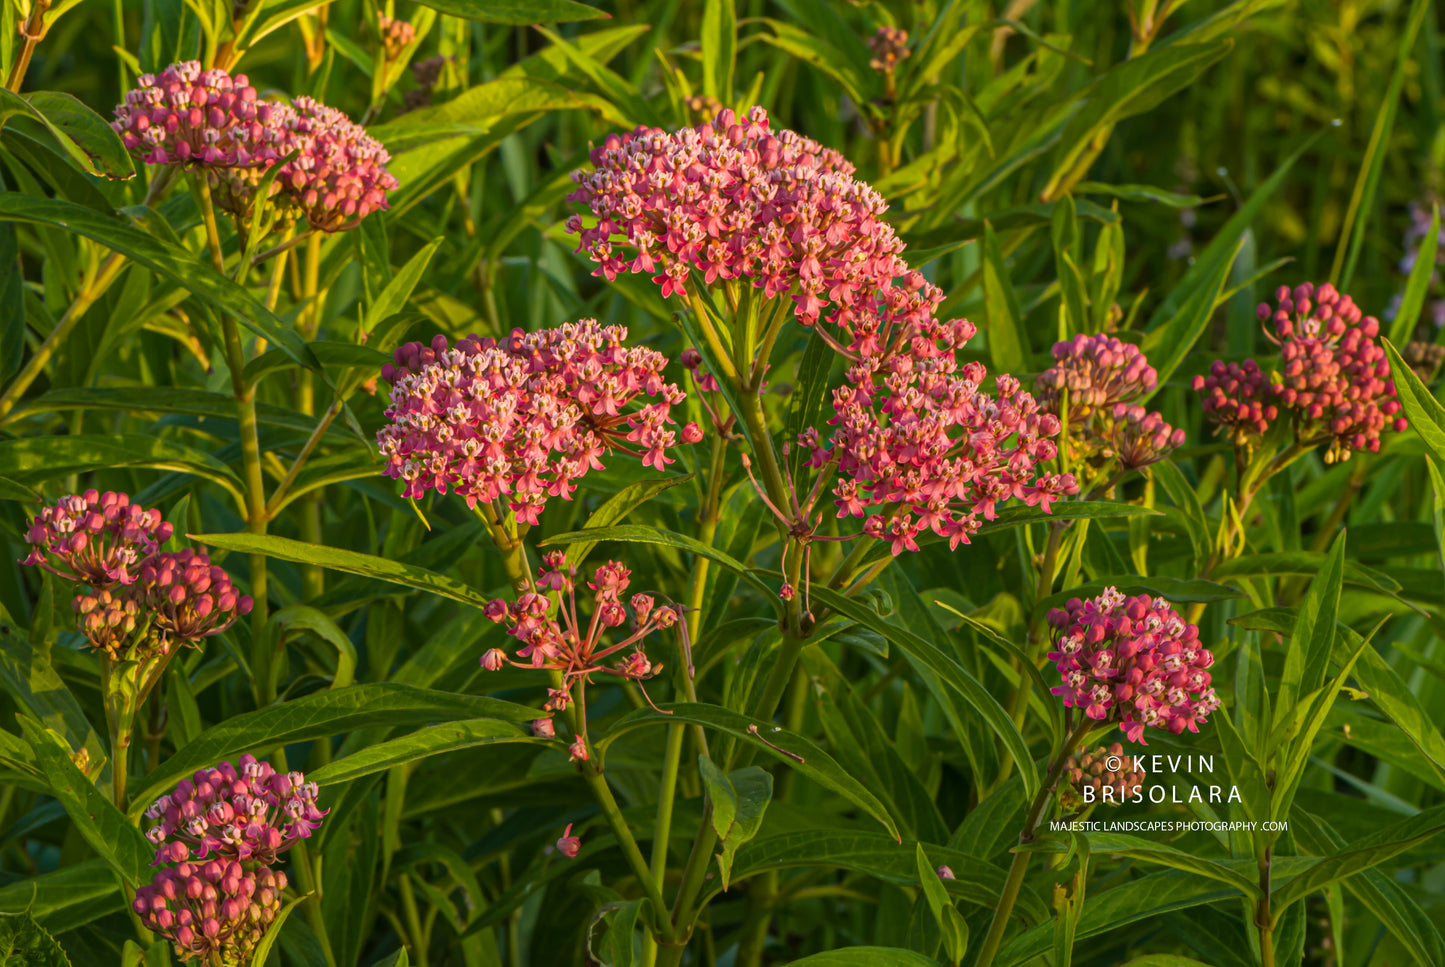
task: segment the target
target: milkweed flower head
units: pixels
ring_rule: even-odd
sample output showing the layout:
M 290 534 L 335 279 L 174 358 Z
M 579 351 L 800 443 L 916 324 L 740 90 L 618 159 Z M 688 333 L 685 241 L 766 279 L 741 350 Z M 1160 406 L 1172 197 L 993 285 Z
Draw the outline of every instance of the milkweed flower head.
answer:
M 112 125 L 126 147 L 146 164 L 217 168 L 262 166 L 279 158 L 267 144 L 264 133 L 271 120 L 272 105 L 260 100 L 245 74 L 232 76 L 222 69 L 203 70 L 199 60 L 172 64 L 159 74 L 143 74 L 115 110 Z
M 1385 352 L 1378 342 L 1379 320 L 1365 315 L 1352 299 L 1329 284 L 1317 287 L 1307 282 L 1292 289 L 1283 285 L 1277 290 L 1275 304 L 1261 303 L 1257 313 L 1270 339 L 1280 346 L 1279 370 L 1267 375 L 1252 359 L 1242 365 L 1214 362 L 1209 375 L 1195 377 L 1194 388 L 1204 394 L 1203 409 L 1240 447 L 1255 447 L 1276 419 L 1287 418 L 1297 442 L 1304 446 L 1326 445 L 1325 462 L 1347 461 L 1354 452 L 1378 452 L 1381 433 L 1406 428 Z
M 146 928 L 171 942 L 180 960 L 224 967 L 246 967 L 251 964 L 255 949 L 279 914 L 287 878 L 284 872 L 262 868 L 250 870 L 236 860 L 216 859 L 205 862 L 181 862 L 174 867 L 158 870 L 151 883 L 139 888 L 131 906 Z
M 115 492 L 101 493 L 93 489 L 82 494 L 63 497 L 33 518 L 24 537 L 31 550 L 21 564 L 40 567 L 65 579 L 103 591 L 135 582 L 140 575 L 140 565 L 170 539 L 174 527 L 163 520 L 159 509 L 145 509 L 131 503 L 129 495 Z
M 1123 745 L 1117 742 L 1107 747 L 1101 745 L 1092 750 L 1081 750 L 1068 757 L 1062 772 L 1060 786 L 1060 800 L 1064 811 L 1070 811 L 1103 801 L 1118 804 L 1133 796 L 1146 780 L 1147 773 L 1137 761 L 1139 757 L 1126 754 Z
M 278 773 L 270 764 L 242 754 L 236 766 L 229 762 L 198 771 L 148 808 L 145 817 L 155 823 L 145 835 L 158 848 L 153 865 L 202 861 L 210 857 L 268 866 L 298 841 L 310 837 L 327 813 L 317 806 L 318 787 L 300 772 Z
M 405 497 L 421 497 L 429 490 L 458 492 L 473 507 L 479 502 L 505 501 L 521 522 L 533 524 L 550 497 L 569 499 L 578 479 L 603 466 L 602 457 L 615 450 L 641 457 L 643 465 L 663 470 L 677 441 L 670 412 L 686 395 L 662 376 L 668 358 L 646 347 L 626 346 L 627 329 L 586 320 L 532 333 L 517 330 L 501 341 L 471 336 L 450 347 L 439 334 L 429 346 L 414 342 L 401 346 L 381 373 L 392 385 L 387 425 L 378 433 L 378 446 L 386 464 L 383 473 L 403 482 Z M 684 427 L 685 439 L 699 435 Z
M 639 682 L 655 676 L 664 666 L 649 660 L 644 649 L 645 639 L 655 631 L 678 627 L 683 634 L 682 609 L 645 593 L 627 594 L 632 574 L 621 562 L 611 561 L 599 566 L 585 585 L 592 593 L 593 605 L 590 617 L 578 611 L 578 572 L 562 552 L 549 552 L 538 569 L 535 591 L 526 592 L 510 602 L 498 598 L 488 603 L 484 613 L 521 644 L 512 656 L 497 648 L 482 655 L 481 666 L 492 671 L 507 665 L 523 668 L 555 670 L 562 673 L 561 688 L 550 690 L 544 711 L 559 711 L 571 704 L 573 687 L 597 674 L 607 674 Z M 570 752 L 574 759 L 587 759 L 586 744 L 579 735 Z
M 351 227 L 372 212 L 387 207 L 386 193 L 399 185 L 386 168 L 391 158 L 383 146 L 341 112 L 303 96 L 293 104 L 260 100 L 245 75 L 231 75 L 220 69 L 203 70 L 198 60 L 173 64 L 158 75 L 144 74 L 116 110 L 112 126 L 128 149 L 145 163 L 202 170 L 220 209 L 241 217 L 250 215 L 262 175 L 295 151 L 270 187 L 269 197 L 283 214 L 304 217 L 313 229 L 331 232 Z
M 1109 334 L 1078 334 L 1071 340 L 1057 342 L 1052 349 L 1055 364 L 1039 375 L 1035 384 L 1040 405 L 1061 419 L 1067 410 L 1067 426 L 1063 437 L 1069 450 L 1070 465 L 1086 468 L 1090 477 L 1108 478 L 1116 469 L 1135 470 L 1157 461 L 1184 442 L 1184 430 L 1171 427 L 1158 412 L 1148 411 L 1137 402 L 1156 389 L 1159 375 L 1138 347 Z
M 852 340 L 855 354 L 885 341 L 888 332 L 928 317 L 943 299 L 942 292 L 903 260 L 904 243 L 882 216 L 888 207 L 882 195 L 854 177 L 854 167 L 840 154 L 790 130 L 772 131 L 766 110 L 756 107 L 743 116 L 724 108 L 709 122 L 671 132 L 644 126 L 624 135 L 612 134 L 590 153 L 594 169 L 573 172 L 577 190 L 568 198 L 587 207 L 597 221 L 589 226 L 573 215 L 567 226 L 581 237 L 579 250 L 599 265 L 594 274 L 612 280 L 622 273 L 649 273 L 665 296 L 690 294 L 694 272 L 703 286 L 744 279 L 766 297 L 791 299 L 796 320 L 809 327 L 822 321 L 843 331 L 825 338 Z
M 878 27 L 868 42 L 868 46 L 873 56 L 869 65 L 872 69 L 881 73 L 892 74 L 900 62 L 910 56 L 908 45 L 909 36 L 907 31 L 890 25 L 886 25 Z
M 1145 729 L 1163 729 L 1175 734 L 1194 732 L 1221 703 L 1210 684 L 1213 654 L 1199 642 L 1197 626 L 1186 624 L 1166 600 L 1142 595 L 1130 598 L 1111 587 L 1092 600 L 1071 599 L 1064 609 L 1052 609 L 1047 617 L 1054 630 L 1054 649 L 1047 657 L 1056 664 L 1063 684 L 1052 689 L 1068 707 L 1079 708 L 1091 720 L 1119 724 L 1130 741 L 1145 744 Z
M 999 505 L 1013 498 L 1048 511 L 1053 502 L 1079 490 L 1072 475 L 1048 473 L 1041 465 L 1055 458 L 1059 419 L 1043 410 L 1012 376 L 998 376 L 993 396 L 983 390 L 988 373 L 980 362 L 959 364 L 956 353 L 977 331 L 966 319 L 943 323 L 930 318 L 915 325 L 913 336 L 887 352 L 866 354 L 847 371 L 845 385 L 833 391 L 833 434 L 825 441 L 816 430 L 804 431 L 798 442 L 811 451 L 811 465 L 837 475 L 833 491 L 839 517 L 863 517 L 865 534 L 891 542 L 894 555 L 919 548 L 915 539 L 927 530 L 948 539 L 951 547 L 968 542 L 984 521 L 996 518 Z
M 387 61 L 394 61 L 400 58 L 408 45 L 415 41 L 416 29 L 413 24 L 405 20 L 381 14 L 378 18 L 378 32 L 384 56 Z
M 252 598 L 239 594 L 225 570 L 211 563 L 208 554 L 188 549 L 157 554 L 142 564 L 140 589 L 144 594 L 144 604 L 154 631 L 166 642 L 176 641 L 194 643 L 225 631 L 240 617 L 249 613 L 252 607 Z

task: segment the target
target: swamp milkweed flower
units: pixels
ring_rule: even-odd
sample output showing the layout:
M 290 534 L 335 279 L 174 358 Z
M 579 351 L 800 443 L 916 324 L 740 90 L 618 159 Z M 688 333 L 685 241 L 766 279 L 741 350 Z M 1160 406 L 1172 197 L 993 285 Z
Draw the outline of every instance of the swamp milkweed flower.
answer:
M 150 884 L 138 888 L 132 907 L 147 929 L 170 941 L 176 954 L 182 961 L 229 967 L 249 966 L 255 949 L 282 908 L 282 894 L 288 883 L 285 873 L 264 868 L 248 871 L 238 861 L 220 859 L 197 863 L 185 862 L 158 871 Z
M 157 848 L 154 865 L 203 860 L 210 856 L 268 865 L 298 841 L 310 837 L 326 813 L 317 806 L 318 787 L 299 772 L 279 773 L 268 763 L 247 754 L 239 757 L 239 768 L 228 761 L 196 772 L 190 779 L 180 781 L 173 792 L 160 798 L 147 809 L 145 816 L 155 823 L 145 835 Z
M 1115 470 L 1132 471 L 1156 462 L 1184 442 L 1185 431 L 1171 427 L 1158 412 L 1148 411 L 1137 401 L 1157 388 L 1158 374 L 1138 347 L 1106 334 L 1081 334 L 1053 346 L 1054 365 L 1038 376 L 1035 391 L 1041 406 L 1060 418 L 1067 409 L 1067 424 L 1061 437 L 1069 449 L 1070 466 L 1086 465 L 1094 474 L 1108 480 Z
M 270 197 L 282 213 L 303 216 L 313 229 L 332 232 L 349 228 L 374 211 L 387 208 L 386 193 L 399 185 L 386 167 L 391 158 L 383 146 L 341 112 L 303 96 L 293 104 L 260 100 L 245 74 L 232 76 L 222 69 L 203 70 L 198 61 L 172 64 L 158 75 L 143 74 L 115 111 L 112 126 L 128 149 L 146 164 L 198 170 L 215 192 L 220 208 L 237 216 L 249 216 L 263 174 L 294 152 L 270 187 Z
M 586 586 L 593 591 L 594 605 L 590 617 L 584 623 L 577 608 L 577 572 L 562 552 L 548 552 L 538 570 L 537 591 L 524 593 L 511 602 L 495 598 L 484 610 L 489 619 L 506 627 L 507 633 L 522 644 L 513 657 L 501 649 L 491 649 L 479 659 L 483 669 L 496 670 L 504 666 L 555 670 L 562 674 L 561 689 L 550 689 L 544 711 L 561 711 L 573 702 L 572 688 L 600 672 L 639 682 L 658 674 L 663 665 L 649 661 L 642 644 L 650 633 L 679 625 L 683 610 L 679 606 L 657 602 L 653 595 L 636 592 L 623 602 L 631 581 L 631 571 L 615 560 L 599 566 Z M 587 749 L 580 736 L 570 749 L 573 760 L 587 759 Z
M 586 319 L 530 334 L 518 329 L 500 341 L 470 336 L 449 349 L 445 337 L 437 335 L 429 347 L 415 341 L 399 348 L 381 376 L 392 384 L 388 421 L 376 437 L 387 475 L 403 482 L 406 497 L 419 498 L 429 490 L 460 493 L 470 505 L 504 500 L 522 523 L 534 524 L 549 497 L 569 499 L 578 479 L 603 466 L 602 457 L 614 450 L 640 455 L 643 465 L 661 470 L 673 460 L 666 454 L 677 442 L 669 410 L 686 395 L 662 376 L 668 358 L 649 348 L 624 346 L 628 330 Z M 689 443 L 701 436 L 691 423 L 683 432 Z
M 81 586 L 72 603 L 79 627 L 91 646 L 113 660 L 144 660 L 172 654 L 179 644 L 194 644 L 224 631 L 253 608 L 252 598 L 238 593 L 224 569 L 211 564 L 208 555 L 188 549 L 172 552 L 158 549 L 172 536 L 172 525 L 163 521 L 159 510 L 139 508 L 125 493 L 88 491 L 82 495 L 67 496 L 38 513 L 25 534 L 32 551 L 21 563 L 41 567 Z
M 1078 751 L 1067 758 L 1061 777 L 1060 799 L 1063 810 L 1070 811 L 1103 801 L 1118 804 L 1133 796 L 1146 780 L 1146 773 L 1133 756 L 1126 756 L 1123 745 L 1117 742 L 1107 747 L 1101 745 L 1090 751 Z M 1110 767 L 1111 762 L 1117 763 L 1115 768 Z M 1107 786 L 1109 793 L 1103 791 Z
M 1261 302 L 1257 312 L 1269 338 L 1280 346 L 1280 369 L 1268 374 L 1252 359 L 1240 364 L 1215 361 L 1208 376 L 1195 376 L 1194 388 L 1203 394 L 1203 410 L 1238 447 L 1256 447 L 1275 420 L 1288 419 L 1298 446 L 1328 445 L 1324 457 L 1326 464 L 1349 459 L 1354 452 L 1378 452 L 1381 432 L 1406 429 L 1386 355 L 1377 342 L 1379 320 L 1364 315 L 1351 298 L 1327 284 L 1317 288 L 1308 282 L 1292 289 L 1283 285 L 1276 291 L 1276 306 Z
M 1068 707 L 1080 708 L 1090 720 L 1119 724 L 1131 742 L 1147 743 L 1143 737 L 1146 728 L 1164 729 L 1177 735 L 1187 729 L 1194 732 L 1221 703 L 1210 684 L 1213 654 L 1199 642 L 1197 626 L 1185 623 L 1166 600 L 1145 595 L 1128 598 L 1112 586 L 1088 602 L 1072 598 L 1063 609 L 1050 610 L 1047 621 L 1056 628 L 1050 660 L 1055 662 L 1063 684 L 1052 689 Z

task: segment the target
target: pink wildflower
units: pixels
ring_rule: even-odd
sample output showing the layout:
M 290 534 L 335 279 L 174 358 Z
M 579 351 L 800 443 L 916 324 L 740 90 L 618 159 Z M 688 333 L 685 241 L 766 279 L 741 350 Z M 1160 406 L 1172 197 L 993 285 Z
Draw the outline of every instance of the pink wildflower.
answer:
M 172 525 L 163 521 L 160 510 L 147 510 L 132 504 L 127 493 L 101 492 L 91 489 L 82 494 L 63 497 L 54 505 L 43 509 L 31 522 L 24 538 L 32 550 L 20 563 L 40 567 L 73 582 L 87 584 L 96 589 L 109 589 L 133 583 L 139 577 L 139 566 L 172 536 Z
M 562 672 L 562 688 L 550 690 L 545 711 L 559 711 L 571 703 L 571 688 L 579 681 L 590 681 L 593 674 L 605 673 L 640 682 L 657 674 L 663 665 L 650 663 L 642 649 L 644 639 L 654 631 L 677 626 L 681 610 L 676 605 L 658 604 L 651 595 L 633 594 L 628 605 L 623 600 L 630 583 L 630 572 L 617 561 L 598 566 L 588 587 L 594 591 L 594 607 L 590 621 L 579 615 L 576 597 L 577 571 L 559 554 L 549 556 L 540 569 L 537 587 L 551 591 L 551 601 L 546 591 L 524 593 L 514 601 L 486 612 L 493 620 L 506 626 L 507 633 L 522 643 L 514 659 L 502 655 L 505 662 L 516 667 L 554 670 Z M 579 737 L 572 750 L 575 758 L 586 758 L 585 745 Z M 614 636 L 620 640 L 608 641 L 610 630 L 628 626 Z M 610 664 L 606 660 L 627 649 L 632 649 Z
M 666 453 L 677 444 L 669 409 L 684 399 L 682 391 L 662 378 L 665 356 L 644 347 L 624 347 L 627 329 L 587 320 L 533 333 L 518 331 L 499 342 L 472 336 L 449 349 L 445 337 L 437 336 L 429 347 L 414 342 L 400 347 L 381 375 L 393 384 L 387 424 L 378 434 L 378 446 L 387 463 L 383 474 L 403 481 L 405 497 L 421 497 L 429 490 L 460 493 L 471 504 L 504 500 L 522 523 L 534 524 L 549 497 L 569 499 L 576 480 L 603 466 L 602 457 L 614 449 L 640 456 L 644 465 L 661 470 L 671 459 Z
M 209 964 L 250 964 L 253 951 L 281 910 L 287 879 L 284 873 L 264 868 L 249 870 L 234 859 L 217 859 L 202 863 L 181 862 L 174 868 L 158 869 L 151 883 L 138 889 L 131 906 L 145 927 L 170 941 L 181 961 Z
M 391 157 L 383 145 L 340 111 L 303 96 L 295 101 L 294 107 L 277 106 L 276 121 L 283 133 L 278 150 L 283 156 L 297 150 L 298 156 L 284 166 L 275 180 L 290 203 L 294 205 L 313 228 L 331 233 L 352 227 L 374 211 L 388 209 L 386 193 L 399 185 L 396 178 L 386 169 Z
M 1197 626 L 1185 623 L 1166 600 L 1142 595 L 1129 599 L 1112 587 L 1090 601 L 1070 600 L 1065 609 L 1050 610 L 1048 620 L 1055 628 L 1055 650 L 1047 656 L 1056 663 L 1063 684 L 1051 690 L 1069 707 L 1080 708 L 1092 720 L 1119 724 L 1131 741 L 1147 744 L 1142 736 L 1146 728 L 1163 728 L 1177 735 L 1186 729 L 1193 732 L 1221 703 L 1209 683 L 1213 654 L 1199 642 Z
M 575 858 L 579 853 L 581 846 L 580 838 L 571 834 L 573 824 L 568 824 L 564 831 L 563 836 L 556 841 L 556 848 L 563 855 L 569 858 Z
M 172 793 L 161 797 L 144 814 L 156 824 L 145 835 L 158 848 L 153 865 L 203 860 L 211 856 L 268 864 L 299 840 L 310 837 L 326 813 L 317 807 L 318 788 L 298 772 L 280 774 L 269 764 L 246 754 L 239 758 L 239 770 L 229 762 L 196 772 L 191 779 L 181 781 Z
M 1375 341 L 1379 334 L 1379 320 L 1364 315 L 1352 299 L 1328 284 L 1319 287 L 1306 283 L 1291 289 L 1282 285 L 1276 292 L 1276 307 L 1262 302 L 1257 311 L 1270 339 L 1280 345 L 1280 370 L 1270 378 L 1250 359 L 1241 367 L 1214 362 L 1209 377 L 1195 377 L 1194 388 L 1206 394 L 1203 404 L 1207 415 L 1228 430 L 1237 445 L 1254 446 L 1276 417 L 1288 416 L 1297 441 L 1305 445 L 1327 444 L 1326 463 L 1347 460 L 1356 451 L 1378 452 L 1381 432 L 1406 429 L 1385 352 Z
M 127 149 L 140 156 L 144 164 L 216 167 L 251 167 L 273 162 L 278 157 L 262 135 L 271 118 L 272 105 L 256 100 L 256 92 L 245 75 L 232 76 L 220 69 L 203 70 L 198 60 L 169 65 L 160 75 L 143 74 L 116 110 L 112 125 Z

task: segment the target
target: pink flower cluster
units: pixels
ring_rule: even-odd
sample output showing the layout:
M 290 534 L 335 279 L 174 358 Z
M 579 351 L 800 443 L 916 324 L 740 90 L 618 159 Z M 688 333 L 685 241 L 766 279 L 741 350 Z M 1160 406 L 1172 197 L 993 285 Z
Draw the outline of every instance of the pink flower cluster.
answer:
M 908 45 L 909 36 L 907 31 L 890 25 L 885 25 L 878 28 L 868 42 L 869 48 L 873 55 L 869 65 L 872 69 L 881 73 L 892 74 L 895 70 L 898 63 L 910 56 Z
M 694 270 L 706 286 L 737 279 L 749 281 L 769 298 L 791 296 L 797 321 L 812 327 L 822 315 L 853 338 L 855 353 L 876 352 L 891 330 L 926 320 L 942 300 L 942 292 L 909 267 L 901 255 L 905 245 L 882 216 L 888 205 L 877 191 L 853 177 L 853 166 L 839 154 L 789 130 L 771 131 L 766 110 L 754 107 L 745 118 L 725 109 L 711 122 L 673 132 L 643 127 L 624 135 L 611 134 L 590 156 L 596 170 L 572 173 L 578 188 L 569 198 L 588 206 L 598 221 L 589 228 L 575 215 L 567 224 L 582 239 L 579 249 L 599 265 L 595 274 L 611 280 L 623 272 L 652 272 L 664 295 L 686 294 Z
M 151 883 L 138 889 L 132 907 L 147 929 L 169 940 L 180 960 L 224 967 L 244 967 L 251 964 L 253 952 L 280 911 L 287 880 L 285 873 L 264 868 L 250 872 L 234 860 L 217 859 L 202 863 L 184 862 L 157 872 Z
M 31 522 L 24 538 L 32 551 L 19 563 L 40 567 L 67 580 L 100 589 L 108 589 L 135 582 L 140 574 L 139 565 L 154 555 L 173 533 L 172 525 L 163 521 L 158 509 L 147 510 L 131 503 L 128 494 L 112 492 L 101 493 L 91 488 L 83 494 L 63 497 L 54 505 L 43 509 Z
M 1377 344 L 1379 320 L 1365 316 L 1353 300 L 1328 284 L 1317 288 L 1306 282 L 1292 290 L 1283 286 L 1276 292 L 1276 307 L 1262 302 L 1257 313 L 1271 339 L 1280 345 L 1280 370 L 1268 375 L 1251 359 L 1240 365 L 1215 362 L 1208 377 L 1196 376 L 1193 387 L 1204 394 L 1203 409 L 1240 446 L 1254 446 L 1276 418 L 1288 417 L 1297 441 L 1304 446 L 1327 444 L 1326 463 L 1347 459 L 1356 451 L 1378 452 L 1381 432 L 1406 429 L 1384 349 Z
M 160 866 L 149 885 L 139 888 L 132 907 L 147 928 L 170 940 L 181 960 L 234 967 L 250 965 L 253 950 L 279 912 L 287 879 L 283 872 L 270 870 L 278 855 L 317 829 L 326 813 L 317 807 L 317 787 L 298 772 L 283 774 L 248 754 L 239 757 L 239 768 L 228 761 L 197 772 L 147 809 L 145 816 L 155 823 L 146 836 L 157 848 L 153 866 Z
M 32 550 L 20 563 L 44 568 L 83 587 L 72 601 L 79 625 L 92 646 L 114 660 L 143 660 L 172 654 L 177 644 L 193 644 L 224 631 L 252 608 L 252 598 L 239 594 L 223 569 L 210 563 L 208 555 L 188 549 L 167 553 L 158 548 L 172 536 L 172 525 L 163 521 L 159 509 L 145 510 L 131 503 L 128 494 L 91 490 L 82 495 L 62 497 L 55 505 L 43 509 L 32 521 L 25 537 Z
M 317 807 L 317 784 L 307 782 L 301 772 L 279 773 L 269 764 L 248 754 L 240 756 L 239 769 L 229 761 L 195 773 L 191 779 L 181 781 L 173 792 L 157 800 L 144 814 L 155 823 L 146 836 L 157 848 L 154 865 L 216 858 L 269 865 L 300 839 L 309 838 L 326 813 Z
M 1065 706 L 1082 709 L 1091 720 L 1120 724 L 1130 741 L 1146 744 L 1143 735 L 1146 728 L 1164 729 L 1177 735 L 1186 729 L 1194 732 L 1221 703 L 1210 685 L 1213 654 L 1199 642 L 1197 626 L 1185 623 L 1166 600 L 1142 595 L 1129 599 L 1112 587 L 1090 601 L 1070 600 L 1064 609 L 1051 609 L 1047 619 L 1055 627 L 1054 650 L 1047 657 L 1056 664 L 1063 683 L 1051 691 L 1063 697 Z
M 415 26 L 408 21 L 381 14 L 378 19 L 378 30 L 384 56 L 387 61 L 394 61 L 400 58 L 406 47 L 415 40 L 416 32 Z
M 805 430 L 798 442 L 812 451 L 811 466 L 838 474 L 834 492 L 839 517 L 863 517 L 866 535 L 891 541 L 893 554 L 919 549 L 915 538 L 928 529 L 949 540 L 951 548 L 968 541 L 985 520 L 996 518 L 998 504 L 1017 498 L 1047 511 L 1055 500 L 1079 490 L 1073 476 L 1043 472 L 1039 466 L 1057 456 L 1053 438 L 1060 430 L 1058 418 L 1044 411 L 1011 375 L 996 378 L 996 399 L 981 390 L 987 374 L 981 363 L 958 364 L 956 353 L 977 331 L 966 319 L 940 324 L 930 317 L 915 324 L 912 336 L 899 352 L 865 355 L 847 371 L 847 384 L 834 391 L 834 432 L 825 445 L 816 429 Z
M 386 464 L 383 474 L 403 481 L 405 497 L 421 497 L 429 490 L 460 493 L 470 504 L 505 500 L 521 522 L 534 525 L 549 496 L 569 499 L 579 477 L 603 466 L 601 458 L 612 449 L 641 455 L 643 465 L 661 470 L 672 461 L 666 454 L 677 443 L 669 410 L 686 395 L 662 376 L 668 359 L 650 348 L 624 346 L 627 329 L 586 320 L 534 333 L 518 331 L 500 341 L 471 336 L 449 349 L 445 337 L 436 336 L 429 347 L 413 342 L 400 347 L 381 375 L 392 383 L 388 422 L 378 434 L 378 445 Z M 682 431 L 688 443 L 700 438 L 700 430 L 692 423 Z
M 507 633 L 522 643 L 514 658 L 498 647 L 488 650 L 479 660 L 483 668 L 494 671 L 508 664 L 518 667 L 562 671 L 562 687 L 550 690 L 545 711 L 563 711 L 572 701 L 571 688 L 579 681 L 587 682 L 594 673 L 606 673 L 640 682 L 655 675 L 663 665 L 650 662 L 643 649 L 643 640 L 655 630 L 664 630 L 679 624 L 681 607 L 658 603 L 652 594 L 634 593 L 625 604 L 623 599 L 631 580 L 631 571 L 615 560 L 599 566 L 586 586 L 593 591 L 594 604 L 591 617 L 585 625 L 579 620 L 576 599 L 577 568 L 567 562 L 564 552 L 550 552 L 538 570 L 537 591 L 524 593 L 511 603 L 498 598 L 488 603 L 485 614 L 493 621 L 505 625 Z M 573 758 L 586 758 L 585 745 L 578 743 L 573 750 Z M 626 626 L 614 642 L 605 641 L 610 631 Z M 609 665 L 605 661 L 627 648 L 625 656 Z M 551 730 L 533 723 L 537 734 L 551 734 Z
M 1184 442 L 1184 430 L 1171 428 L 1159 413 L 1146 410 L 1135 402 L 1156 388 L 1159 376 L 1138 347 L 1106 334 L 1078 334 L 1073 340 L 1056 342 L 1052 351 L 1055 364 L 1037 377 L 1038 400 L 1045 409 L 1059 417 L 1067 407 L 1068 428 L 1065 434 L 1071 465 L 1086 465 L 1096 474 L 1107 477 L 1116 469 L 1135 470 L 1157 461 Z
M 302 96 L 294 105 L 261 101 L 245 75 L 232 76 L 219 69 L 203 71 L 198 61 L 170 65 L 159 75 L 144 74 L 116 111 L 112 125 L 127 148 L 151 165 L 176 165 L 203 170 L 223 209 L 242 216 L 250 212 L 261 174 L 294 151 L 297 155 L 278 175 L 270 190 L 281 211 L 302 215 L 314 229 L 331 232 L 350 227 L 370 213 L 387 207 L 386 194 L 398 184 L 385 167 L 391 158 L 383 146 L 342 113 Z

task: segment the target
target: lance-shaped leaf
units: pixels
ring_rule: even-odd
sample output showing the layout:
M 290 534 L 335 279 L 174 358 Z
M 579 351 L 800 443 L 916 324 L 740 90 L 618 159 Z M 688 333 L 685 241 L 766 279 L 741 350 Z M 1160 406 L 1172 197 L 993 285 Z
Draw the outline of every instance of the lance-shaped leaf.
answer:
M 942 934 L 949 961 L 955 964 L 960 963 L 968 949 L 969 929 L 966 921 L 954 906 L 938 871 L 931 863 L 922 843 L 916 843 L 915 853 L 919 882 L 926 902 Z
M 721 851 L 717 858 L 723 889 L 727 890 L 734 858 L 739 847 L 757 835 L 771 797 L 773 785 L 771 774 L 755 765 L 724 774 L 704 752 L 698 756 L 699 773 L 712 806 L 711 823 L 719 839 Z

